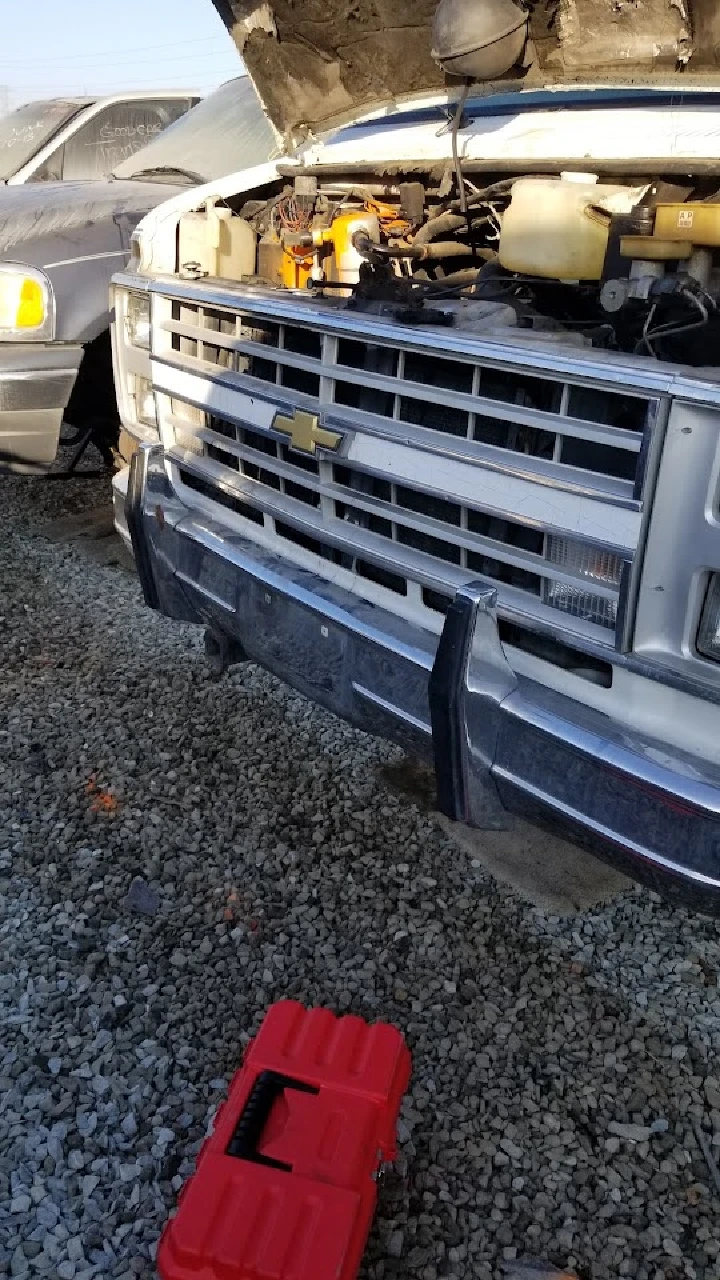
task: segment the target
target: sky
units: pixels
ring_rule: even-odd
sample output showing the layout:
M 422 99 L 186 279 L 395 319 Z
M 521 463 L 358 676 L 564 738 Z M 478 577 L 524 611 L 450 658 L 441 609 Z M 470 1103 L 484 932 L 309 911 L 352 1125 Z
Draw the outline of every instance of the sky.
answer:
M 174 88 L 207 91 L 243 71 L 243 63 L 210 0 L 0 0 L 0 110 L 34 99 L 71 93 L 109 93 L 126 89 Z

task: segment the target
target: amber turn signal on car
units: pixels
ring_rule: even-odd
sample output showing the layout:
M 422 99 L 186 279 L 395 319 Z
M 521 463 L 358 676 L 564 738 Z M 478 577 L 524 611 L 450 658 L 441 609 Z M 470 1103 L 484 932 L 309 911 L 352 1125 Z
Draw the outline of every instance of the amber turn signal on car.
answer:
M 51 283 L 42 271 L 19 264 L 0 264 L 0 341 L 36 341 L 40 339 L 52 340 L 54 313 Z

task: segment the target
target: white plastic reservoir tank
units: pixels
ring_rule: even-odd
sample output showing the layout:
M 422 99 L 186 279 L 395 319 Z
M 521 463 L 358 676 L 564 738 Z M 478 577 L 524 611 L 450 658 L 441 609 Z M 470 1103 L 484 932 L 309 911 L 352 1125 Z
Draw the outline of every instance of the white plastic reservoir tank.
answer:
M 647 188 L 629 188 L 614 184 L 600 184 L 597 175 L 585 173 L 562 173 L 559 180 L 548 178 L 520 178 L 513 185 L 510 204 L 503 217 L 498 260 L 504 268 L 513 272 L 561 280 L 597 280 L 601 278 L 608 241 L 610 214 L 630 212 Z

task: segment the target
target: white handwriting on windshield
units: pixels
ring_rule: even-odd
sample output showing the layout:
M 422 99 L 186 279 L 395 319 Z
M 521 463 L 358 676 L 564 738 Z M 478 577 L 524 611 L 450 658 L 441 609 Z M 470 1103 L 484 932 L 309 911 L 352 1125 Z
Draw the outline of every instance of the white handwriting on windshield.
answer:
M 99 151 L 97 160 L 104 170 L 108 172 L 116 167 L 121 163 L 135 154 L 141 149 L 141 142 L 131 143 L 123 145 L 104 145 Z
M 106 124 L 102 126 L 96 144 L 110 143 L 119 138 L 136 138 L 140 140 L 152 137 L 162 132 L 164 126 L 159 122 L 150 125 L 140 121 L 136 124 L 114 125 Z
M 38 121 L 38 122 L 20 127 L 13 127 L 7 137 L 0 141 L 0 146 L 9 149 L 18 146 L 26 146 L 32 143 L 38 133 L 42 133 L 46 127 L 46 121 Z

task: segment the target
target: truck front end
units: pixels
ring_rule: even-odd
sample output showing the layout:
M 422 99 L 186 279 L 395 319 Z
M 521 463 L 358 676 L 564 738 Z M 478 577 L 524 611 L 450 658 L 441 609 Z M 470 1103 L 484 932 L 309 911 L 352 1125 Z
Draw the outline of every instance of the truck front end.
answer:
M 530 94 L 504 100 L 427 101 L 349 126 L 267 176 L 175 201 L 142 225 L 134 273 L 115 278 L 117 312 L 143 316 L 144 357 L 130 325 L 116 328 L 116 363 L 150 386 L 147 435 L 133 456 L 123 510 L 147 604 L 172 618 L 201 624 L 214 667 L 254 660 L 346 721 L 396 742 L 434 766 L 440 810 L 477 829 L 510 827 L 520 817 L 551 826 L 661 892 L 708 912 L 720 911 L 720 386 L 717 364 L 720 222 L 711 211 L 718 178 L 708 121 L 720 102 L 715 96 L 582 93 L 562 99 Z M 142 401 L 127 379 L 129 414 Z

